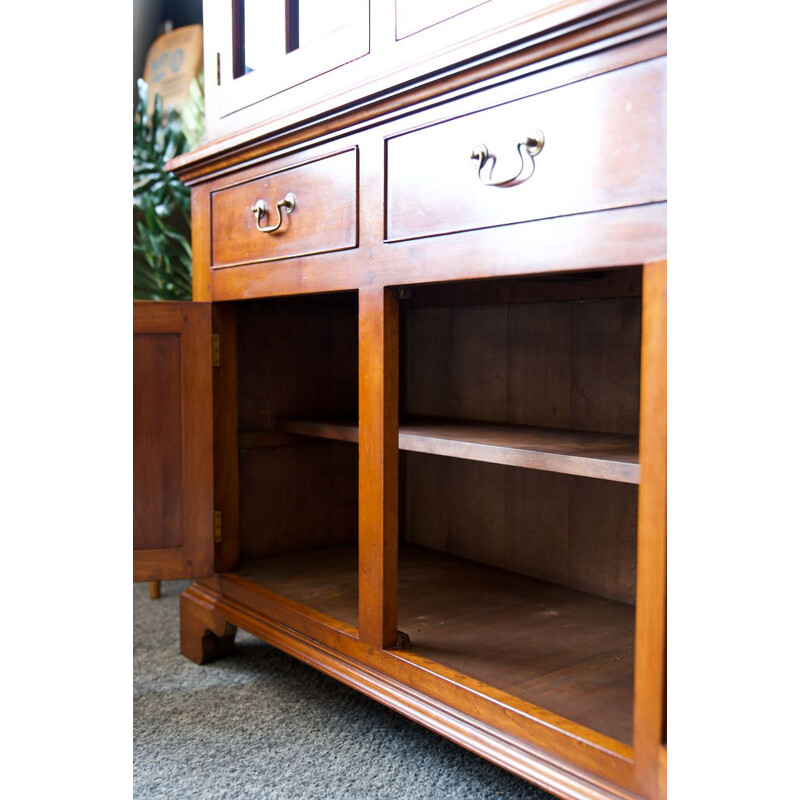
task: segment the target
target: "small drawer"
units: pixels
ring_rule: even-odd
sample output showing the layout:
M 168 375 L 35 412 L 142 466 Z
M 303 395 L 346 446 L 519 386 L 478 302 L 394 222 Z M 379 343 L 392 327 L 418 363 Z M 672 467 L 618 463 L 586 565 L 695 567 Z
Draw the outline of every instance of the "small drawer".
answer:
M 573 83 L 393 136 L 386 140 L 386 241 L 404 240 L 666 200 L 665 58 L 658 58 Z M 525 79 L 520 79 L 520 92 L 525 92 Z M 488 158 L 481 164 L 480 147 Z
M 257 262 L 304 256 L 353 248 L 358 244 L 357 196 L 358 162 L 357 147 L 262 174 L 257 177 L 213 191 L 211 195 L 211 268 L 231 267 Z

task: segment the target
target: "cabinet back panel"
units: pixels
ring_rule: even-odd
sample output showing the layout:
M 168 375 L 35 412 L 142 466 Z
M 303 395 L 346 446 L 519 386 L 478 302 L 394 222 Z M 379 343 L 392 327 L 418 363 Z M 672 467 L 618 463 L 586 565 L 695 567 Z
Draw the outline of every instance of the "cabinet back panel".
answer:
M 571 359 L 570 427 L 577 430 L 599 430 L 611 433 L 639 435 L 640 358 L 641 344 L 641 298 L 624 298 L 572 304 L 571 327 Z
M 239 469 L 240 493 L 240 557 L 244 561 L 277 555 L 357 542 L 358 516 L 358 448 L 348 443 L 321 441 L 304 441 L 298 444 L 258 448 L 244 448 L 240 450 Z
M 637 487 L 633 485 L 409 452 L 401 454 L 401 538 L 408 543 L 426 547 L 522 574 L 632 604 L 635 598 Z
M 358 329 L 356 292 L 259 301 L 239 303 L 237 321 L 239 406 L 240 558 L 246 560 L 315 548 L 352 543 L 357 540 L 358 453 L 355 445 L 290 436 L 277 430 L 282 418 L 356 418 L 358 397 Z
M 272 429 L 282 417 L 307 418 L 356 417 L 358 385 L 358 330 L 356 293 L 345 293 L 298 300 L 276 300 L 254 301 L 239 304 L 238 317 L 239 431 Z
M 409 309 L 405 313 L 402 413 L 636 435 L 638 431 L 639 367 L 641 300 L 637 296 L 596 300 Z

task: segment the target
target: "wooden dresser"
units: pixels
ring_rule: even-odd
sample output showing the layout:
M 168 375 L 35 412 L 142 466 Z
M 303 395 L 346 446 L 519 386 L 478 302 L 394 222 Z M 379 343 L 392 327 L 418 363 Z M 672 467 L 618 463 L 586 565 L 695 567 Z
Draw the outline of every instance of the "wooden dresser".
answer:
M 209 141 L 169 164 L 192 189 L 193 302 L 134 304 L 135 580 L 197 578 L 181 597 L 181 650 L 198 664 L 228 652 L 240 627 L 562 798 L 662 798 L 666 796 L 666 3 L 656 2 L 466 0 L 271 4 L 205 0 L 204 21 Z

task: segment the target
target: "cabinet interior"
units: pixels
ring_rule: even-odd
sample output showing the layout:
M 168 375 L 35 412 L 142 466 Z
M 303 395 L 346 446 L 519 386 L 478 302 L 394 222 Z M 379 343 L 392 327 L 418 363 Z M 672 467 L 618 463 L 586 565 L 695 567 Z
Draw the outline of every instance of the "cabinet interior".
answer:
M 328 439 L 300 436 L 284 431 L 283 422 L 292 418 L 354 421 L 357 417 L 358 365 L 357 293 L 343 293 L 250 301 L 237 303 L 237 350 L 239 438 L 239 537 L 240 573 L 284 595 L 324 611 L 352 625 L 357 625 L 358 450 L 352 444 Z M 345 572 L 349 589 L 344 598 L 334 585 L 336 570 Z M 331 564 L 331 548 L 342 548 L 338 566 Z M 322 564 L 315 566 L 311 553 L 323 552 Z M 322 586 L 329 594 L 319 595 Z
M 409 639 L 395 654 L 426 658 L 434 670 L 450 671 L 630 745 L 632 738 L 641 314 L 641 268 L 405 287 L 399 290 L 399 402 L 400 418 L 398 627 Z M 237 303 L 239 426 L 240 576 L 355 628 L 358 624 L 358 306 L 356 292 Z
M 400 417 L 448 436 L 447 447 L 400 454 L 400 500 L 399 623 L 413 652 L 520 699 L 629 744 L 632 739 L 641 320 L 641 269 L 624 269 L 569 275 L 415 288 L 402 310 Z M 461 433 L 458 447 L 449 442 L 454 430 Z

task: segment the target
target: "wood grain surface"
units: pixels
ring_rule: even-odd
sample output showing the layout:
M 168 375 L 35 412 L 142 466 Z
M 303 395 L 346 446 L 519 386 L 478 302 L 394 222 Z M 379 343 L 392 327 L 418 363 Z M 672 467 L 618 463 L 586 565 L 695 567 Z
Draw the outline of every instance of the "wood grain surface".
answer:
M 274 427 L 279 419 L 300 409 L 311 415 L 356 417 L 358 398 L 358 322 L 355 292 L 334 295 L 253 302 L 236 306 L 236 335 L 239 501 L 240 530 L 238 546 L 242 558 L 249 559 L 306 548 L 355 542 L 357 536 L 358 490 L 358 451 L 348 445 L 289 436 Z
M 640 580 L 637 593 L 636 694 L 634 725 L 634 742 L 637 753 L 636 772 L 651 797 L 664 797 L 666 789 L 666 699 L 667 685 L 666 662 L 667 612 L 666 580 L 667 559 L 667 261 L 660 260 L 645 265 L 643 276 L 642 403 L 641 437 L 642 483 L 639 488 L 639 575 L 647 575 L 647 580 Z
M 183 468 L 181 408 L 180 333 L 167 334 L 137 334 L 133 340 L 134 415 L 133 420 L 134 515 L 133 534 L 134 549 L 181 547 L 183 540 L 183 513 L 182 500 Z
M 377 648 L 391 648 L 398 641 L 397 620 L 398 477 L 398 384 L 399 312 L 397 296 L 394 291 L 378 288 L 359 291 L 359 429 L 361 433 L 359 444 L 359 639 Z
M 666 100 L 666 59 L 657 59 L 391 138 L 387 141 L 386 238 L 390 241 L 476 229 L 583 212 L 662 201 L 666 198 L 665 131 L 662 125 Z M 533 159 L 535 166 L 529 178 L 515 185 L 487 186 L 483 184 L 469 156 L 477 145 L 485 145 L 493 157 L 479 175 L 488 180 L 505 181 L 529 166 L 529 156 L 522 159 L 517 146 L 538 130 L 544 132 L 544 147 Z M 522 81 L 517 93 L 524 97 L 527 91 Z
M 442 419 L 414 420 L 400 422 L 398 442 L 400 450 L 418 452 L 540 470 L 632 483 L 639 482 L 637 437 L 547 428 L 542 428 Z M 358 442 L 358 427 L 351 423 L 308 420 L 284 420 L 279 424 L 282 430 L 292 433 L 341 441 Z
M 403 546 L 399 554 L 398 626 L 411 637 L 410 652 L 618 739 L 630 744 L 632 727 L 634 610 L 628 606 L 418 547 Z M 358 558 L 355 548 L 329 548 L 245 563 L 243 577 L 280 595 L 352 625 L 358 620 Z
M 134 388 L 133 409 L 133 509 L 134 581 L 146 581 L 204 577 L 213 573 L 213 494 L 214 488 L 211 343 L 211 305 L 202 303 L 136 301 L 133 305 L 133 370 Z
M 357 149 L 353 149 L 285 168 L 275 172 L 268 171 L 256 178 L 217 190 L 211 195 L 211 265 L 215 268 L 260 261 L 341 250 L 358 246 L 357 204 Z M 259 199 L 267 204 L 267 216 L 259 221 L 262 228 L 278 224 L 277 204 L 285 198 L 288 192 L 296 196 L 296 204 L 292 213 L 282 210 L 282 226 L 272 233 L 260 231 L 252 208 Z

